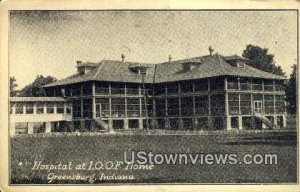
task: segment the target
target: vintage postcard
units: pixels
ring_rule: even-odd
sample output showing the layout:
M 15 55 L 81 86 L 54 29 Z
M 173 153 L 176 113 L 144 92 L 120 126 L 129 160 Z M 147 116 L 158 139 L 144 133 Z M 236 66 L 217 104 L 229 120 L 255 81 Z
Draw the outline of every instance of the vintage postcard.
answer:
M 24 5 L 14 2 L 3 2 L 1 16 L 7 20 L 1 26 L 2 39 L 1 52 L 1 109 L 1 153 L 1 191 L 64 190 L 140 190 L 144 191 L 187 190 L 227 190 L 231 188 L 238 190 L 260 190 L 299 191 L 299 153 L 297 101 L 299 38 L 299 14 L 296 1 L 282 7 L 274 2 L 261 8 L 257 2 L 248 7 L 201 8 L 199 3 L 182 5 L 161 0 L 156 6 L 142 6 L 136 2 L 105 4 L 101 1 L 80 6 L 82 2 Z

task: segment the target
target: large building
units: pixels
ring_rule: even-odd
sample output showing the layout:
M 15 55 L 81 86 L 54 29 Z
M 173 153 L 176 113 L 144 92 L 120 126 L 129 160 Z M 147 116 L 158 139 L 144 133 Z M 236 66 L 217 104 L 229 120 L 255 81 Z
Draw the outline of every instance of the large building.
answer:
M 90 131 L 128 129 L 160 129 L 183 130 L 215 130 L 248 129 L 279 128 L 286 126 L 286 120 L 283 84 L 284 77 L 262 71 L 247 65 L 247 59 L 235 55 L 226 57 L 211 53 L 210 55 L 174 61 L 170 57 L 168 62 L 156 64 L 129 62 L 124 61 L 124 54 L 120 61 L 104 60 L 98 63 L 77 62 L 77 73 L 71 76 L 48 85 L 44 87 L 48 97 L 60 97 L 72 104 L 72 126 L 74 131 Z

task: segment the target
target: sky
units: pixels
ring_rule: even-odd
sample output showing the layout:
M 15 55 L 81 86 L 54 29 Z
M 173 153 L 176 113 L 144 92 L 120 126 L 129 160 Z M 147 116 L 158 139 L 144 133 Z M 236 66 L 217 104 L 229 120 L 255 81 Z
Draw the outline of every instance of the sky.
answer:
M 50 75 L 60 79 L 76 73 L 76 60 L 95 62 L 99 62 L 104 59 L 121 60 L 121 53 L 125 54 L 125 60 L 146 63 L 159 63 L 167 61 L 169 56 L 174 60 L 200 56 L 209 54 L 208 47 L 212 46 L 215 52 L 225 56 L 234 54 L 241 55 L 247 44 L 257 45 L 264 48 L 268 48 L 270 53 L 275 55 L 274 59 L 277 65 L 281 65 L 288 78 L 291 71 L 291 65 L 297 62 L 297 11 L 205 11 L 200 11 L 13 11 L 10 15 L 9 42 L 9 64 L 10 76 L 15 76 L 19 89 L 32 82 L 38 74 L 46 76 Z

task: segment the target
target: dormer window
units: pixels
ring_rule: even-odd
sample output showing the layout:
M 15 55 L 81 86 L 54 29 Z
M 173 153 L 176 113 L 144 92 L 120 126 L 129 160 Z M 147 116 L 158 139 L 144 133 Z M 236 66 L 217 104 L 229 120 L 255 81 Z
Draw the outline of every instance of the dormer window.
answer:
M 185 60 L 181 62 L 183 70 L 186 71 L 190 71 L 195 69 L 199 67 L 202 63 L 202 59 L 200 58 L 193 58 L 191 59 Z
M 98 65 L 98 63 L 87 63 L 89 62 L 84 63 L 81 61 L 77 61 L 77 70 L 78 74 L 85 74 L 96 68 Z
M 195 69 L 201 65 L 201 63 L 193 62 L 188 62 L 186 63 L 182 63 L 182 67 L 184 71 L 191 71 Z
M 248 59 L 235 55 L 232 56 L 224 57 L 224 60 L 231 65 L 238 68 L 243 68 L 245 67 L 245 63 Z
M 137 65 L 133 65 L 129 66 L 129 69 L 134 72 L 140 75 L 147 75 L 147 69 L 150 67 L 139 65 L 141 64 L 135 64 Z

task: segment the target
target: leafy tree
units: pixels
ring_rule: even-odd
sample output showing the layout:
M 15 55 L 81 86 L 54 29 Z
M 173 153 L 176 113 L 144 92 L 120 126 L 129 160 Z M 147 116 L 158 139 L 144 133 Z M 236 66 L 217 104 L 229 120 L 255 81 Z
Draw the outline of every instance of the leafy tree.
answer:
M 297 105 L 296 104 L 296 97 L 297 99 L 296 92 L 296 72 L 297 68 L 295 63 L 292 67 L 293 69 L 292 74 L 291 72 L 290 78 L 286 87 L 286 99 L 288 103 L 288 112 L 292 114 L 296 114 Z
M 261 47 L 249 44 L 243 52 L 242 56 L 248 59 L 249 59 L 248 64 L 251 66 L 261 70 L 264 71 L 275 74 L 279 75 L 284 76 L 285 74 L 280 66 L 275 65 L 274 56 L 273 54 L 268 54 L 268 49 L 266 48 L 261 48 Z
M 24 87 L 20 92 L 20 96 L 27 97 L 33 97 L 46 96 L 45 91 L 42 87 L 53 82 L 57 81 L 58 80 L 54 77 L 50 76 L 45 77 L 42 75 L 38 75 L 34 81 L 30 84 Z
M 14 97 L 17 96 L 17 92 L 18 92 L 16 89 L 18 85 L 16 83 L 16 79 L 13 75 L 13 77 L 10 77 L 10 97 Z

